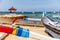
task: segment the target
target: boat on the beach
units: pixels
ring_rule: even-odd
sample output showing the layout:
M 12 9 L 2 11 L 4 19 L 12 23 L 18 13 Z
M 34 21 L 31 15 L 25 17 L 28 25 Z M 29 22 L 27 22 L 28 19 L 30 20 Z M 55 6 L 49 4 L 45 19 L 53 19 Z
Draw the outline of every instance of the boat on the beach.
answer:
M 16 12 L 17 9 L 12 6 L 12 7 L 8 9 L 10 12 L 9 14 L 4 14 L 0 15 L 0 23 L 5 23 L 3 24 L 7 23 L 5 24 L 11 24 L 15 23 L 20 25 L 33 26 L 43 26 L 42 22 L 41 24 L 41 19 L 32 18 L 28 18 L 27 16 L 20 14 L 16 14 L 15 10 Z
M 36 39 L 41 39 L 41 40 L 44 40 L 47 39 L 47 40 L 56 40 L 53 38 L 42 35 L 40 35 L 41 34 L 35 33 L 35 32 L 31 32 L 31 31 L 29 32 L 30 31 L 25 29 L 23 30 L 23 33 L 22 33 L 23 35 L 21 35 L 22 37 L 25 37 L 25 36 L 28 37 L 28 36 L 33 38 L 36 38 Z M 10 26 L 7 25 L 7 26 L 4 25 L 0 25 L 1 27 L 0 27 L 0 31 L 2 31 L 2 32 L 7 32 L 9 34 L 10 30 L 12 32 L 11 30 L 13 29 L 12 27 L 13 27 L 13 25 L 10 25 Z M 17 35 L 17 36 L 20 36 L 20 34 L 19 34 L 22 30 L 20 29 L 21 28 L 21 26 L 18 27 L 18 29 L 16 29 L 16 26 L 14 26 L 16 30 L 13 30 L 14 31 L 13 34 Z M 21 20 L 21 21 L 24 21 L 25 20 L 26 21 L 25 23 L 29 20 L 30 21 L 32 22 L 32 21 L 37 21 L 40 22 L 41 19 L 34 19 L 34 18 L 24 18 L 24 20 Z M 18 30 L 18 32 L 15 31 Z M 18 34 L 15 34 L 15 33 L 18 33 Z M 9 27 L 11 27 L 10 29 Z M 9 29 L 7 30 L 7 29 Z M 25 32 L 25 31 L 27 31 Z M 6 19 L 6 18 L 5 18 Z M 19 20 L 20 21 L 20 20 Z M 21 22 L 20 22 L 21 23 Z M 30 23 L 30 22 L 29 22 Z M 31 23 L 32 24 L 32 23 Z M 36 25 L 36 24 L 35 24 Z M 41 24 L 40 24 L 41 25 Z M 8 26 L 8 27 L 7 27 Z M 25 27 L 25 26 L 24 26 Z M 2 28 L 3 28 L 3 29 Z M 2 30 L 1 29 L 2 29 Z M 5 31 L 6 30 L 6 31 Z M 28 32 L 29 32 L 29 33 Z M 27 35 L 26 34 L 27 34 Z M 29 36 L 30 35 L 30 36 Z
M 9 22 L 13 24 L 14 23 L 21 25 L 19 24 L 24 25 L 28 26 L 26 25 L 31 26 L 43 26 L 42 22 L 41 24 L 41 19 L 29 18 L 28 17 L 21 14 L 11 13 L 13 14 L 9 13 L 11 14 L 6 14 L 0 15 L 0 20 L 1 20 L 5 21 L 5 23 Z M 2 22 L 3 21 L 1 21 L 1 22 Z
M 44 16 L 41 18 L 41 20 L 42 22 L 46 28 L 45 31 L 51 35 L 51 36 L 55 38 L 59 38 L 60 40 L 60 23 L 58 22 L 51 21 L 48 17 Z

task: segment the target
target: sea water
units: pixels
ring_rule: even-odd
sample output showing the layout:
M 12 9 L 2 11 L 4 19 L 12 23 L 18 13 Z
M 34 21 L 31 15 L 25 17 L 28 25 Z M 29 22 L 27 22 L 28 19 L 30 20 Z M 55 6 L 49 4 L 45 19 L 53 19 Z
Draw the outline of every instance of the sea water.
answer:
M 16 12 L 16 14 L 21 14 L 26 16 L 30 18 L 41 18 L 42 14 L 42 12 L 34 12 L 36 13 L 28 12 L 23 12 L 25 13 L 20 12 Z M 9 14 L 9 12 L 0 12 L 0 14 Z M 13 14 L 13 13 L 12 12 L 12 14 Z
M 39 20 L 42 16 L 43 12 L 33 12 L 35 13 L 31 12 L 16 12 L 16 14 L 21 14 L 26 16 L 30 18 L 39 18 Z M 54 12 L 46 12 L 46 16 L 52 19 L 52 20 L 57 21 L 59 20 L 60 22 L 60 12 L 52 13 Z M 9 12 L 0 12 L 0 14 L 9 14 Z

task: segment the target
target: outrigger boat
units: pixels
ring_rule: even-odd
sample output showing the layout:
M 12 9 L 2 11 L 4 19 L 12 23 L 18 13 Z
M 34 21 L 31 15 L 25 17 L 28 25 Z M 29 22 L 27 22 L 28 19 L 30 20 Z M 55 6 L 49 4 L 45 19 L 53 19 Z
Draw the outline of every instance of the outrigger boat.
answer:
M 34 19 L 34 18 L 29 18 L 25 16 L 20 14 L 15 14 L 14 12 L 13 14 L 5 14 L 5 15 L 1 15 L 0 18 L 3 19 L 5 21 L 6 20 L 6 22 L 5 22 L 6 23 L 6 22 L 9 22 L 13 24 L 13 23 L 19 24 L 20 25 L 21 24 L 21 25 L 26 25 L 26 26 L 43 26 L 43 24 L 41 23 L 41 19 Z M 10 20 L 10 21 L 9 21 Z M 40 25 L 41 24 L 41 25 Z
M 10 34 L 15 35 L 19 37 L 30 38 L 28 37 L 34 38 L 40 40 L 46 40 L 44 39 L 49 40 L 58 40 L 60 39 L 56 39 L 42 35 L 31 31 L 29 29 L 25 29 L 19 26 L 9 25 L 0 25 L 0 32 L 4 32 L 0 34 L 0 38 L 1 37 L 5 34 L 7 35 L 5 37 Z
M 31 31 L 29 29 L 25 29 L 19 26 L 15 26 L 15 25 L 14 21 L 13 24 L 9 26 L 10 25 L 1 25 L 0 23 L 0 32 L 4 32 L 1 34 L 1 38 L 6 32 L 8 34 L 6 35 L 11 34 L 21 37 L 20 36 L 22 37 L 29 38 L 29 37 L 34 38 L 41 40 L 46 40 L 44 39 L 49 40 L 58 40 L 60 39 L 56 39 L 42 35 Z M 25 18 L 25 20 L 26 20 L 26 19 Z M 32 20 L 33 20 L 33 19 L 32 18 Z M 40 22 L 40 19 L 39 20 Z M 35 19 L 35 21 L 36 21 L 36 20 Z
M 43 12 L 43 17 L 41 19 L 42 22 L 46 28 L 45 31 L 51 35 L 51 36 L 55 38 L 59 38 L 60 40 L 60 23 L 58 22 L 51 21 L 51 20 L 48 16 L 47 18 Z

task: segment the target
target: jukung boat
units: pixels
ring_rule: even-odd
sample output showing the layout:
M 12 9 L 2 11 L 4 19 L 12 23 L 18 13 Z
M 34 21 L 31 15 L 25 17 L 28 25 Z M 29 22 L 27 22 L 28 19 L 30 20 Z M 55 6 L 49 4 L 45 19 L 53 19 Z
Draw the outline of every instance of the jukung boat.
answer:
M 4 38 L 8 36 L 10 34 L 15 35 L 19 37 L 30 38 L 34 38 L 40 40 L 46 40 L 44 39 L 49 40 L 58 40 L 60 39 L 56 39 L 46 36 L 45 36 L 41 34 L 39 34 L 35 32 L 31 31 L 28 29 L 22 28 L 21 26 L 9 25 L 4 25 L 0 24 L 0 32 L 4 32 L 2 33 L 0 33 L 0 36 L 1 40 L 3 39 L 4 40 Z
M 25 25 L 28 26 L 26 25 L 31 26 L 43 26 L 41 22 L 41 19 L 39 19 L 29 18 L 24 15 L 20 14 L 16 14 L 15 10 L 16 12 L 17 9 L 12 6 L 12 7 L 8 9 L 10 12 L 11 13 L 7 14 L 0 15 L 0 23 L 4 23 L 5 24 L 6 23 L 7 24 L 11 24 L 15 23 L 21 25 Z M 1 21 L 1 19 L 2 19 L 2 20 Z M 2 22 L 2 21 L 3 21 L 4 22 Z
M 11 14 L 5 14 L 0 16 L 0 18 L 6 22 L 4 23 L 8 22 L 15 23 L 21 25 L 19 24 L 24 25 L 28 26 L 26 25 L 30 26 L 43 26 L 41 22 L 41 19 L 29 18 L 25 16 L 20 14 L 12 13 L 13 14 L 9 13 Z M 5 21 L 5 20 L 6 20 L 7 21 Z M 41 24 L 42 25 L 40 25 L 40 24 Z
M 60 23 L 59 22 L 55 22 L 51 20 L 50 18 L 48 18 L 48 17 L 44 16 L 41 18 L 41 21 L 42 21 L 43 25 L 46 27 L 45 31 L 51 35 L 52 37 L 54 37 L 54 38 L 59 38 L 60 39 Z M 43 14 L 44 15 L 44 14 Z

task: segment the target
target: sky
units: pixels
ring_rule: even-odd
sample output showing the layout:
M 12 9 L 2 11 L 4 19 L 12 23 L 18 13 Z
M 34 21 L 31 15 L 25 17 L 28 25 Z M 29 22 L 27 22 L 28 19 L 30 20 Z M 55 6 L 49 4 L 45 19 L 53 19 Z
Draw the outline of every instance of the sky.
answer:
M 17 10 L 18 11 L 23 11 L 21 12 L 26 11 L 33 11 L 31 12 L 38 11 L 60 11 L 60 0 L 0 0 L 0 11 L 10 11 L 8 9 L 12 6 L 14 6 Z

